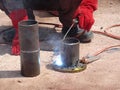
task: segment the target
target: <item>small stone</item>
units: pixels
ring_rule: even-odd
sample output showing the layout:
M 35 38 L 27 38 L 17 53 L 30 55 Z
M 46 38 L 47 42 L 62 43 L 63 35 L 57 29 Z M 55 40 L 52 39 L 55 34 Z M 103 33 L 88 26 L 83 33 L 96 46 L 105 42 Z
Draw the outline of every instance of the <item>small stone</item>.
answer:
M 100 29 L 103 29 L 103 27 L 100 27 Z
M 23 83 L 19 80 L 16 82 L 21 83 Z

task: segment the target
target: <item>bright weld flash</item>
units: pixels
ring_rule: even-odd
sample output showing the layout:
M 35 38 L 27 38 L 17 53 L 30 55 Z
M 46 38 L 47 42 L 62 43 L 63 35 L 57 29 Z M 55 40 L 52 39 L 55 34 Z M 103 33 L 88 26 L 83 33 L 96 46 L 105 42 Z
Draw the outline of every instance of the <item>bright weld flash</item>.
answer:
M 55 63 L 54 64 L 58 66 L 62 66 L 63 64 L 61 55 L 57 55 L 55 58 Z

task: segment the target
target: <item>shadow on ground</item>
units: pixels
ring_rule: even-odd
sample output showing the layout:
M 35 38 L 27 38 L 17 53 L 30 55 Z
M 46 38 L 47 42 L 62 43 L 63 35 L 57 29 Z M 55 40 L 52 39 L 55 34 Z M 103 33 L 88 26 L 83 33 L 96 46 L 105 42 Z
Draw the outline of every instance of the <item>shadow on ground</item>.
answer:
M 24 77 L 20 74 L 22 73 L 18 70 L 19 71 L 15 70 L 17 71 L 0 71 L 0 78 L 17 78 Z
M 47 26 L 40 26 L 39 29 L 39 36 L 40 46 L 40 50 L 47 51 L 53 51 L 54 47 L 55 46 L 57 41 L 61 39 L 62 36 L 60 32 L 57 32 L 55 28 L 51 28 Z M 10 26 L 1 26 L 0 29 L 0 55 L 3 55 L 7 53 L 10 54 L 11 49 L 11 45 L 12 41 L 10 42 L 5 41 L 3 38 L 6 32 L 7 34 L 9 32 L 10 37 L 12 36 L 10 34 L 14 31 L 11 31 L 15 29 L 10 30 L 12 29 L 10 28 L 14 28 Z

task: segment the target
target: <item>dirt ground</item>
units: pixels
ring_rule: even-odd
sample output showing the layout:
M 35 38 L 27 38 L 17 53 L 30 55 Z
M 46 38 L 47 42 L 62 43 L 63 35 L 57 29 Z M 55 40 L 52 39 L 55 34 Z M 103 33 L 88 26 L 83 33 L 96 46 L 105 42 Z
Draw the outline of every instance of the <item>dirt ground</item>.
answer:
M 41 50 L 40 53 L 40 62 L 41 66 L 40 67 L 41 71 L 40 75 L 39 75 L 35 77 L 24 77 L 21 75 L 20 62 L 20 56 L 16 56 L 10 55 L 11 46 L 9 45 L 0 45 L 0 90 L 120 90 L 120 69 L 119 71 L 120 65 L 120 48 L 118 47 L 111 49 L 108 50 L 100 55 L 101 57 L 98 61 L 88 64 L 86 69 L 84 71 L 77 73 L 64 73 L 55 71 L 50 69 L 46 67 L 50 62 L 52 58 L 50 57 L 53 55 L 53 51 L 49 51 Z M 94 13 L 95 21 L 94 26 L 93 24 L 92 30 L 98 30 L 102 31 L 107 27 L 111 25 L 118 24 L 120 24 L 120 10 L 119 12 L 120 6 L 120 0 L 99 0 L 99 5 L 98 10 Z M 120 40 L 113 39 L 102 35 L 96 34 L 94 34 L 94 37 L 91 43 L 86 44 L 80 43 L 80 58 L 88 54 L 92 54 L 103 48 L 108 46 L 120 44 Z M 1 11 L 0 12 L 0 30 L 2 30 L 9 26 L 11 26 L 11 22 L 7 16 Z M 36 17 L 38 21 L 44 21 L 56 23 L 60 23 L 57 17 L 42 17 L 43 13 L 42 15 L 40 12 L 41 18 Z M 120 27 L 116 27 L 109 30 L 114 34 L 120 36 Z M 41 47 L 45 45 L 41 41 Z M 34 12 L 37 14 L 39 13 Z

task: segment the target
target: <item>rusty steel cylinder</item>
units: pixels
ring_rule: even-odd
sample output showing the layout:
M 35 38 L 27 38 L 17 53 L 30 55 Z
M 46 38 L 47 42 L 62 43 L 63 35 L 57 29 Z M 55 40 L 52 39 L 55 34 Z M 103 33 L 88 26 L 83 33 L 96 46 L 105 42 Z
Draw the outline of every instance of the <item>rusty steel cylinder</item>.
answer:
M 36 76 L 40 74 L 40 54 L 39 39 L 39 35 L 38 31 L 39 29 L 37 21 L 31 20 L 28 20 L 24 21 L 20 21 L 18 25 L 19 29 L 19 34 L 20 48 L 20 52 L 21 68 L 21 74 L 26 77 L 32 77 Z
M 62 49 L 61 53 L 62 61 L 65 67 L 75 66 L 78 62 L 79 60 L 79 43 L 80 43 L 78 39 L 74 38 L 66 38 L 62 43 L 62 47 L 61 51 Z

